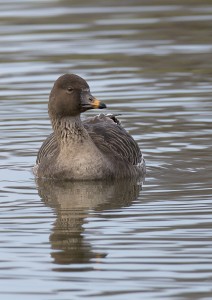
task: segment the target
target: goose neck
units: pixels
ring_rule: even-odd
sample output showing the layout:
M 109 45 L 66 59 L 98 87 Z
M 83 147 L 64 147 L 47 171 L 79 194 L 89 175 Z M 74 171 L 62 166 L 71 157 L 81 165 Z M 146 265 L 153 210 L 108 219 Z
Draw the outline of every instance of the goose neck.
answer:
M 88 138 L 88 134 L 81 121 L 80 116 L 75 116 L 73 117 L 66 117 L 58 119 L 53 119 L 52 122 L 52 126 L 55 133 L 56 137 L 60 144 L 61 143 L 65 143 L 70 142 L 74 143 L 81 142 L 86 139 Z

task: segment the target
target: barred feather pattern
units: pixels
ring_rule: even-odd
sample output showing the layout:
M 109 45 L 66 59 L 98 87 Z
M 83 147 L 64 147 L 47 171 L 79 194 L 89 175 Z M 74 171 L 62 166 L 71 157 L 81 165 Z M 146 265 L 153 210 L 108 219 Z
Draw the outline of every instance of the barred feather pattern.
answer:
M 136 142 L 121 125 L 119 120 L 116 117 L 116 115 L 110 114 L 106 115 L 101 113 L 100 115 L 93 117 L 83 121 L 83 125 L 88 132 L 95 145 L 96 145 L 103 154 L 107 155 L 119 160 L 125 161 L 133 165 L 140 166 L 143 162 L 142 154 L 138 145 Z M 44 142 L 39 150 L 37 158 L 36 163 L 39 164 L 43 157 L 52 156 L 58 154 L 59 150 L 56 138 L 54 133 L 51 133 Z
M 56 155 L 59 151 L 57 141 L 55 137 L 54 133 L 51 133 L 43 143 L 39 150 L 36 161 L 36 164 L 39 164 L 42 159 L 42 158 Z

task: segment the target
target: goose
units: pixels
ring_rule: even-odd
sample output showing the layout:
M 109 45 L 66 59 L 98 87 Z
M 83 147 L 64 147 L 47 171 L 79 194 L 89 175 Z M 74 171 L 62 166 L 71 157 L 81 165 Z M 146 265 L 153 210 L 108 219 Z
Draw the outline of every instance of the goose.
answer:
M 48 111 L 52 126 L 53 131 L 46 139 L 41 146 L 38 152 L 36 162 L 33 171 L 37 178 L 42 178 L 60 180 L 68 180 L 72 181 L 79 180 L 113 180 L 123 178 L 138 178 L 145 175 L 145 162 L 140 149 L 137 143 L 133 138 L 122 126 L 115 114 L 100 114 L 82 121 L 80 115 L 86 111 L 92 109 L 103 109 L 107 106 L 92 95 L 88 84 L 84 79 L 77 75 L 73 74 L 64 74 L 56 80 L 50 93 L 48 105 Z

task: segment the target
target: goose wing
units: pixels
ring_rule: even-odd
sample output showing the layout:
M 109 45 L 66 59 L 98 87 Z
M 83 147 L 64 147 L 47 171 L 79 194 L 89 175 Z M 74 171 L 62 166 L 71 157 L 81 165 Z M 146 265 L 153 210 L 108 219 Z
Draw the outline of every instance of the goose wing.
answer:
M 37 155 L 36 164 L 39 164 L 42 159 L 42 158 L 52 156 L 58 153 L 58 146 L 57 141 L 54 134 L 55 133 L 51 133 L 46 139 L 41 146 L 39 150 Z
M 88 119 L 83 122 L 84 127 L 86 128 L 95 144 L 101 151 L 107 155 L 112 155 L 120 159 L 128 162 L 134 165 L 139 165 L 142 161 L 142 154 L 139 147 L 137 143 L 121 125 L 119 121 L 116 116 L 111 114 L 108 115 L 102 114 Z

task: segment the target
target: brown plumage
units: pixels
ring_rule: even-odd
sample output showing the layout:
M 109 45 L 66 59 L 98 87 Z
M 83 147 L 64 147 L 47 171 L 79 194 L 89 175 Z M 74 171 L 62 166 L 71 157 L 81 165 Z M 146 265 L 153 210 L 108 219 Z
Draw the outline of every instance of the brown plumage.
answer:
M 56 82 L 50 94 L 49 107 L 49 114 L 51 119 L 54 132 L 48 136 L 42 145 L 39 151 L 34 169 L 35 176 L 68 180 L 84 180 L 107 179 L 115 179 L 127 177 L 139 177 L 145 174 L 145 163 L 142 157 L 142 154 L 137 143 L 121 125 L 116 116 L 111 114 L 109 115 L 102 114 L 88 119 L 82 122 L 80 118 L 80 113 L 88 109 L 97 108 L 105 108 L 106 106 L 91 95 L 88 84 L 83 79 L 76 75 L 72 74 L 67 74 L 60 77 Z

